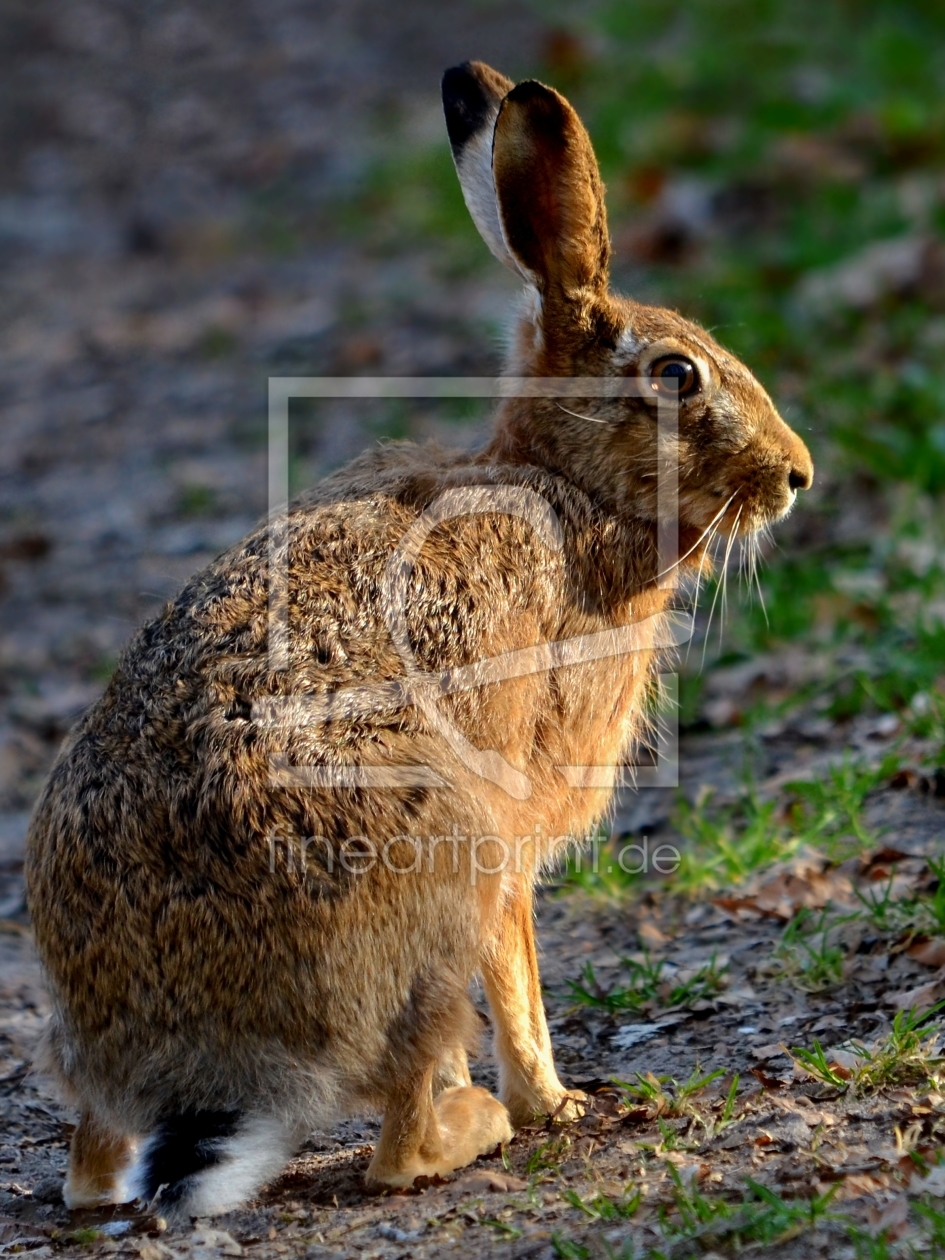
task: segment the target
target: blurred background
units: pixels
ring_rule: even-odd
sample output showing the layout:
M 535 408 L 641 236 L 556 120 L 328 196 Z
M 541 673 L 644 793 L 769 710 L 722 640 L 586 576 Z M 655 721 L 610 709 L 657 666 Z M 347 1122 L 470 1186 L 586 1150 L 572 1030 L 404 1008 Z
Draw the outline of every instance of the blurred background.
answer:
M 683 665 L 684 732 L 733 731 L 744 746 L 780 739 L 803 751 L 904 734 L 924 741 L 932 768 L 945 747 L 945 8 L 935 0 L 606 0 L 578 5 L 494 0 L 266 0 L 4 0 L 0 27 L 0 860 L 16 860 L 30 806 L 65 729 L 102 688 L 126 639 L 192 572 L 243 534 L 266 507 L 266 380 L 272 374 L 488 374 L 498 370 L 504 321 L 517 284 L 492 259 L 471 227 L 454 177 L 438 99 L 443 68 L 475 56 L 517 78 L 538 76 L 568 94 L 588 124 L 604 170 L 615 249 L 614 287 L 696 317 L 752 366 L 813 451 L 818 480 L 768 554 L 761 582 L 766 604 L 732 593 L 721 643 L 717 625 Z M 385 435 L 473 441 L 487 419 L 477 407 L 348 403 L 293 412 L 293 482 L 299 488 Z

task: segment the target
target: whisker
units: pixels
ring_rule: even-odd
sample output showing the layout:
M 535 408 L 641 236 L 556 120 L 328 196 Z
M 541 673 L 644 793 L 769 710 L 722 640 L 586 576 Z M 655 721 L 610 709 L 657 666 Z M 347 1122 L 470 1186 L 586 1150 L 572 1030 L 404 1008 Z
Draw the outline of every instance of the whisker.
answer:
M 618 422 L 617 421 L 598 418 L 583 415 L 572 411 L 555 400 L 555 405 L 563 412 L 577 419 L 593 423 L 610 426 Z
M 741 505 L 731 528 L 722 566 L 722 597 L 720 613 L 720 628 L 719 633 L 720 651 L 722 644 L 722 638 L 724 626 L 727 615 L 727 589 L 729 560 L 736 536 L 738 525 L 745 505 Z
M 695 626 L 699 596 L 701 592 L 702 579 L 706 561 L 719 529 L 719 523 L 713 526 L 701 559 L 696 579 L 691 612 L 691 635 L 687 646 L 686 659 L 688 661 L 695 632 Z
M 742 507 L 740 507 L 734 523 L 729 533 L 721 569 L 720 578 L 710 608 L 704 641 L 701 668 L 704 670 L 709 641 L 711 636 L 711 625 L 720 596 L 727 589 L 727 567 L 735 535 L 735 531 L 742 512 Z M 724 621 L 725 600 L 723 598 L 720 628 L 720 643 Z
M 710 530 L 719 522 L 737 494 L 737 490 L 730 497 L 696 541 L 683 556 L 679 557 L 674 563 L 657 575 L 657 580 L 669 573 L 691 555 L 707 536 Z
M 759 565 L 760 556 L 758 540 L 756 535 L 752 535 L 752 540 L 754 544 L 753 559 L 753 574 L 761 608 L 766 622 L 766 626 L 770 627 L 770 623 L 764 598 L 763 590 L 760 582 Z

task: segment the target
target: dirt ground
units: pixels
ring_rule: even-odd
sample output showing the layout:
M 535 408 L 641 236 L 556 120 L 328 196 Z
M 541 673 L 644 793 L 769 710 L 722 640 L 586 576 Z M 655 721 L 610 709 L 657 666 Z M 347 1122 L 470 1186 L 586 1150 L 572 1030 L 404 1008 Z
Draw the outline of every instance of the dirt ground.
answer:
M 941 977 L 913 955 L 861 938 L 840 987 L 807 994 L 770 967 L 789 907 L 846 903 L 882 869 L 919 882 L 944 830 L 945 800 L 921 775 L 881 785 L 868 799 L 868 820 L 891 850 L 835 867 L 804 853 L 731 897 L 683 901 L 652 887 L 630 903 L 549 890 L 540 904 L 539 931 L 552 1032 L 562 1078 L 592 1095 L 590 1114 L 571 1128 L 539 1127 L 450 1181 L 383 1198 L 367 1198 L 360 1183 L 378 1127 L 371 1116 L 311 1139 L 280 1180 L 246 1211 L 181 1230 L 147 1216 L 68 1214 L 60 1199 L 72 1115 L 28 1068 L 48 1008 L 23 902 L 22 851 L 29 809 L 64 732 L 100 691 L 124 641 L 186 578 L 251 526 L 266 507 L 266 378 L 292 373 L 486 374 L 496 369 L 495 335 L 514 284 L 499 272 L 444 269 L 434 239 L 404 251 L 365 250 L 335 211 L 394 135 L 427 135 L 440 126 L 437 82 L 443 67 L 475 55 L 509 70 L 536 63 L 554 32 L 526 3 L 408 4 L 229 0 L 147 6 L 15 0 L 0 13 L 0 408 L 0 1117 L 0 1253 L 247 1256 L 436 1257 L 644 1254 L 709 1254 L 711 1229 L 668 1243 L 658 1215 L 683 1186 L 719 1194 L 752 1178 L 785 1199 L 807 1201 L 828 1193 L 869 1231 L 896 1219 L 914 1174 L 903 1153 L 937 1138 L 945 1100 L 902 1087 L 855 1097 L 803 1074 L 782 1048 L 876 1037 L 888 1030 L 897 997 Z M 893 735 L 864 723 L 837 729 L 811 718 L 775 730 L 749 753 L 762 796 L 792 778 L 815 778 L 853 749 L 878 765 Z M 684 975 L 714 960 L 726 975 L 716 992 L 692 1003 L 616 1012 L 576 1002 L 572 988 L 589 964 L 605 990 L 640 950 L 653 950 Z M 684 739 L 680 782 L 692 799 L 708 784 L 723 803 L 734 791 L 747 751 L 737 731 Z M 377 438 L 370 416 L 338 409 L 315 426 L 302 451 L 300 476 L 318 475 Z M 685 1081 L 694 1070 L 723 1072 L 699 1094 L 702 1120 L 615 1088 L 648 1072 Z M 614 833 L 679 841 L 667 823 L 673 793 L 650 790 L 622 797 Z M 856 1255 L 847 1231 L 825 1216 L 811 1232 L 777 1242 L 778 1256 Z M 445 431 L 431 412 L 408 415 L 405 430 L 417 438 Z M 297 235 L 288 255 L 266 241 L 289 221 Z M 495 1083 L 487 1053 L 476 1067 L 482 1083 Z M 721 682 L 718 696 L 738 700 L 738 679 Z M 628 1212 L 593 1207 L 600 1195 Z

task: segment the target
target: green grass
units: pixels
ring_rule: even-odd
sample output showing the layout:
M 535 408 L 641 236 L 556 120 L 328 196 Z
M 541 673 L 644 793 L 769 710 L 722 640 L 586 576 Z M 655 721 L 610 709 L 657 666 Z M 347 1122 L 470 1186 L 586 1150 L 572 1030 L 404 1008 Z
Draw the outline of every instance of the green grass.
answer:
M 826 654 L 831 663 L 826 677 L 814 686 L 798 685 L 792 703 L 812 703 L 827 716 L 840 720 L 867 711 L 898 713 L 910 731 L 945 744 L 945 566 L 938 557 L 945 557 L 945 542 L 938 523 L 925 520 L 925 500 L 905 507 L 888 532 L 879 533 L 869 545 L 821 546 L 799 556 L 777 556 L 761 577 L 766 607 L 744 601 L 730 604 L 731 616 L 725 631 L 726 662 L 749 658 L 790 641 L 802 642 L 812 651 Z M 758 712 L 759 718 L 769 716 L 771 706 Z M 915 711 L 909 709 L 917 697 L 921 698 Z
M 640 1205 L 642 1196 L 639 1191 L 628 1185 L 623 1196 L 619 1198 L 607 1195 L 601 1192 L 593 1192 L 582 1197 L 576 1190 L 566 1189 L 563 1193 L 563 1197 L 571 1206 L 576 1208 L 594 1221 L 611 1222 L 630 1219 L 635 1215 Z
M 790 1051 L 795 1062 L 814 1078 L 840 1091 L 861 1094 L 894 1087 L 939 1088 L 945 1067 L 945 1057 L 935 1053 L 942 1032 L 941 1022 L 933 1017 L 945 1004 L 940 1004 L 921 1013 L 913 1009 L 897 1012 L 888 1035 L 869 1047 L 860 1041 L 849 1041 L 840 1047 L 855 1058 L 853 1066 L 838 1062 L 814 1039 L 812 1050 L 797 1046 Z
M 669 848 L 663 845 L 666 864 L 658 871 L 651 861 L 645 874 L 637 869 L 642 863 L 643 841 L 631 835 L 607 843 L 597 837 L 589 854 L 572 855 L 560 880 L 565 890 L 579 889 L 592 896 L 616 902 L 639 891 L 645 878 L 680 896 L 702 896 L 707 891 L 735 886 L 777 862 L 790 859 L 803 848 L 818 849 L 836 862 L 876 846 L 881 837 L 867 825 L 864 816 L 868 795 L 884 785 L 900 764 L 894 752 L 873 765 L 847 756 L 827 770 L 820 779 L 788 781 L 773 799 L 761 800 L 749 782 L 734 801 L 718 804 L 712 791 L 703 790 L 693 802 L 680 795 L 670 819 L 678 838 L 672 847 L 676 857 L 670 862 Z M 609 1002 L 611 1009 L 632 1009 L 656 995 L 662 977 L 651 969 L 661 966 L 646 959 L 631 970 L 631 983 Z M 575 991 L 581 1000 L 607 1006 L 607 998 L 598 991 L 594 974 L 586 970 Z M 648 858 L 655 856 L 662 842 L 646 840 Z M 622 860 L 631 847 L 631 860 Z M 945 915 L 945 892 L 940 905 Z
M 82 1246 L 87 1247 L 100 1240 L 103 1236 L 100 1230 L 90 1227 L 85 1227 L 70 1231 L 69 1238 L 75 1243 Z
M 810 911 L 802 908 L 786 927 L 775 953 L 775 959 L 782 964 L 784 973 L 800 988 L 809 992 L 819 992 L 837 985 L 843 980 L 843 966 L 846 956 L 844 949 L 835 940 L 836 928 L 850 917 L 831 919 L 826 912 L 817 917 Z
M 626 976 L 626 983 L 616 983 L 606 989 L 602 987 L 591 964 L 586 964 L 579 981 L 569 982 L 568 993 L 576 1004 L 600 1008 L 611 1012 L 638 1011 L 647 1004 L 656 1004 L 663 1008 L 691 1006 L 696 1001 L 713 996 L 723 987 L 725 967 L 717 964 L 715 957 L 684 979 L 677 978 L 664 959 L 653 959 L 645 952 L 641 961 L 628 958 L 622 960 L 622 968 Z
M 724 1097 L 706 1097 L 707 1088 L 726 1074 L 720 1068 L 704 1076 L 698 1066 L 686 1081 L 680 1082 L 668 1075 L 658 1076 L 651 1072 L 636 1073 L 633 1081 L 614 1081 L 622 1092 L 625 1103 L 633 1109 L 643 1108 L 648 1118 L 656 1122 L 660 1135 L 659 1143 L 640 1142 L 639 1147 L 660 1153 L 680 1147 L 680 1134 L 665 1121 L 687 1119 L 686 1132 L 702 1129 L 701 1142 L 714 1137 L 737 1118 L 735 1113 L 740 1076 L 735 1075 Z
M 921 934 L 932 936 L 945 936 L 945 860 L 930 857 L 926 860 L 933 881 L 927 890 L 921 889 L 911 896 L 894 897 L 894 875 L 883 885 L 873 885 L 864 892 L 855 890 L 863 909 L 860 913 L 879 931 L 890 935 L 915 937 Z
M 825 777 L 811 781 L 794 781 L 786 785 L 786 791 L 792 795 L 792 823 L 806 843 L 821 848 L 833 858 L 839 859 L 864 850 L 875 844 L 878 837 L 865 823 L 864 812 L 867 796 L 887 781 L 898 767 L 898 758 L 892 753 L 876 765 L 868 765 L 845 756 L 841 763 L 829 767 Z
M 706 1194 L 694 1183 L 684 1181 L 675 1165 L 665 1165 L 672 1185 L 672 1201 L 659 1206 L 656 1215 L 662 1242 L 643 1250 L 629 1235 L 619 1250 L 609 1249 L 606 1240 L 590 1245 L 559 1233 L 553 1235 L 554 1255 L 569 1260 L 589 1260 L 593 1256 L 640 1258 L 647 1260 L 689 1260 L 701 1256 L 758 1254 L 803 1237 L 822 1224 L 831 1227 L 835 1245 L 842 1246 L 844 1239 L 853 1244 L 858 1260 L 891 1260 L 895 1257 L 938 1255 L 945 1249 L 945 1211 L 927 1194 L 910 1204 L 908 1231 L 898 1242 L 890 1241 L 885 1232 L 872 1233 L 833 1203 L 838 1185 L 822 1195 L 789 1199 L 748 1177 L 741 1193 L 727 1196 Z M 629 1190 L 620 1198 L 595 1192 L 583 1198 L 572 1191 L 565 1196 L 570 1205 L 585 1218 L 590 1217 L 594 1225 L 618 1223 L 638 1215 L 641 1204 Z
M 760 802 L 749 788 L 735 804 L 716 805 L 710 792 L 702 792 L 693 803 L 681 797 L 671 819 L 681 838 L 681 860 L 679 868 L 670 881 L 675 891 L 691 895 L 707 888 L 720 888 L 739 883 L 755 871 L 792 856 L 804 841 L 800 832 L 793 832 L 778 819 L 776 802 Z
M 204 518 L 219 513 L 219 496 L 213 487 L 195 483 L 181 486 L 175 506 L 175 516 L 191 518 Z
M 554 1137 L 543 1143 L 530 1154 L 525 1166 L 525 1175 L 530 1178 L 538 1177 L 547 1172 L 552 1172 L 557 1170 L 562 1162 L 569 1156 L 572 1145 L 570 1137 L 565 1133 Z
M 674 1165 L 666 1165 L 674 1186 L 674 1207 L 660 1209 L 660 1225 L 667 1244 L 648 1253 L 653 1260 L 666 1260 L 708 1252 L 719 1246 L 740 1250 L 744 1248 L 771 1246 L 808 1231 L 826 1217 L 834 1191 L 808 1199 L 786 1200 L 768 1188 L 750 1179 L 746 1180 L 744 1197 L 739 1203 L 703 1194 L 695 1184 L 684 1184 Z M 698 1243 L 698 1251 L 691 1250 L 694 1242 Z

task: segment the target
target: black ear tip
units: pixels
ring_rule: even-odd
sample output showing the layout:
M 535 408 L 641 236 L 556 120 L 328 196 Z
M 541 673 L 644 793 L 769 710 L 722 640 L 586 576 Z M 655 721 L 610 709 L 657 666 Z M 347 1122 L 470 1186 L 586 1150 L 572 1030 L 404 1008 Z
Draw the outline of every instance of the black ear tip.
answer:
M 467 61 L 456 66 L 451 67 L 445 70 L 442 77 L 442 90 L 445 101 L 448 93 L 455 93 L 462 82 L 472 77 L 470 69 L 471 63 Z
M 454 150 L 460 149 L 485 123 L 493 103 L 476 73 L 471 62 L 466 62 L 445 71 L 442 80 L 442 98 L 450 143 Z
M 548 110 L 559 110 L 561 97 L 553 89 L 537 80 L 529 79 L 522 81 L 513 87 L 508 94 L 509 100 L 521 105 L 532 105 L 537 104 Z

